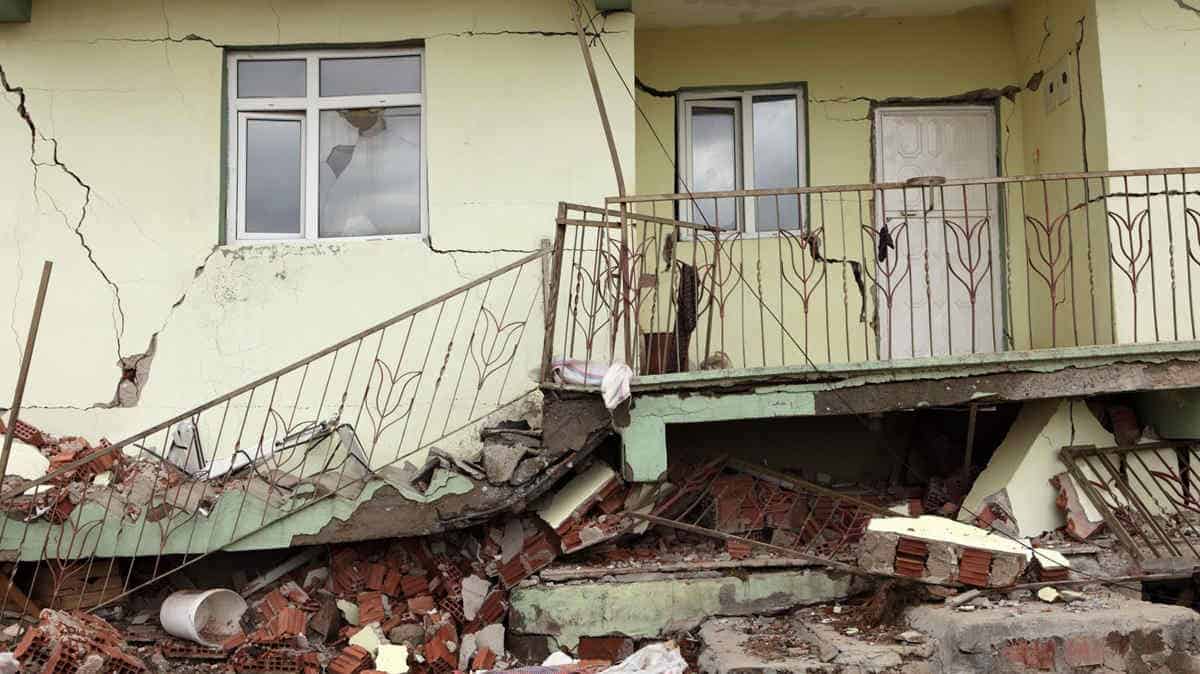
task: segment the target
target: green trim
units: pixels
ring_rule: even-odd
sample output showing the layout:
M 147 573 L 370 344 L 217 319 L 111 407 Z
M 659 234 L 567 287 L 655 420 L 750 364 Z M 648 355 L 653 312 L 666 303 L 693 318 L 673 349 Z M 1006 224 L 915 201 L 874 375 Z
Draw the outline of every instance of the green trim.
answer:
M 614 11 L 632 11 L 633 0 L 596 0 L 595 5 L 596 9 L 603 12 Z
M 228 197 L 228 185 L 230 173 L 229 158 L 229 99 L 228 95 L 229 79 L 229 64 L 226 50 L 221 50 L 221 62 L 222 60 L 221 73 L 220 97 L 221 103 L 220 120 L 220 146 L 219 169 L 220 179 L 218 204 L 219 210 L 217 221 L 218 225 L 217 241 L 219 246 L 228 244 L 227 235 L 228 221 L 227 217 Z
M 638 397 L 630 408 L 630 425 L 617 429 L 622 439 L 622 456 L 624 479 L 637 482 L 653 482 L 663 479 L 667 466 L 666 428 L 667 424 L 810 416 L 815 414 L 815 392 L 798 390 L 794 387 L 779 386 L 764 388 L 749 392 L 712 397 L 696 395 L 687 396 L 678 394 Z
M 0 0 L 0 22 L 4 22 L 27 23 L 31 21 L 32 15 L 32 0 Z

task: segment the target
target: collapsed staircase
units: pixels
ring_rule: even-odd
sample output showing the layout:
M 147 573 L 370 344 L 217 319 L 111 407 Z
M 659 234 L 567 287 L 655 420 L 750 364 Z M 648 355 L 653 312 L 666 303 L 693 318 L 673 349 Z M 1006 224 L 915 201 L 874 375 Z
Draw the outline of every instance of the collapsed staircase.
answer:
M 538 386 L 528 375 L 539 367 L 544 335 L 534 316 L 544 301 L 542 264 L 553 251 L 547 248 L 529 255 L 278 370 L 121 441 L 94 449 L 82 443 L 41 478 L 5 486 L 0 498 L 0 560 L 31 563 L 11 566 L 0 607 L 29 612 L 29 603 L 13 582 L 18 571 L 54 584 L 54 607 L 99 608 L 219 551 L 287 547 L 318 532 L 336 518 L 343 521 L 387 484 L 410 501 L 428 502 L 472 488 L 469 479 L 433 464 L 415 473 L 405 462 L 529 396 Z M 544 479 L 556 479 L 562 472 L 546 471 Z M 79 596 L 60 596 L 59 585 Z M 118 558 L 138 558 L 122 566 Z

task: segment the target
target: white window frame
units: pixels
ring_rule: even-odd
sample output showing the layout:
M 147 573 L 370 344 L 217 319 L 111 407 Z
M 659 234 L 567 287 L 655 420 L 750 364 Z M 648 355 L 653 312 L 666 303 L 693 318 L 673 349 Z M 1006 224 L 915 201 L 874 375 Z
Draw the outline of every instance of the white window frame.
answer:
M 808 142 L 806 134 L 806 92 L 803 84 L 783 87 L 684 91 L 677 94 L 677 118 L 678 178 L 677 193 L 695 192 L 691 151 L 691 110 L 698 105 L 718 106 L 724 101 L 739 99 L 741 103 L 735 108 L 735 118 L 740 126 L 740 132 L 735 140 L 735 151 L 742 160 L 735 168 L 736 190 L 754 190 L 754 136 L 753 99 L 757 96 L 795 95 L 797 103 L 796 128 L 797 147 L 798 187 L 808 186 L 807 164 Z M 757 231 L 755 201 L 750 196 L 736 199 L 737 228 L 723 231 L 725 235 L 741 234 L 746 237 L 763 237 L 778 236 L 779 230 Z M 679 217 L 687 221 L 698 222 L 699 210 L 692 204 L 683 200 Z M 799 197 L 799 230 L 806 228 L 807 212 L 806 198 Z
M 341 48 L 229 52 L 226 57 L 226 83 L 228 138 L 226 155 L 228 163 L 226 240 L 229 244 L 292 241 L 340 241 L 374 239 L 424 239 L 428 235 L 427 134 L 425 95 L 426 76 L 424 50 L 419 48 L 397 48 L 375 49 Z M 420 143 L 419 172 L 420 231 L 408 233 L 334 237 L 319 237 L 319 204 L 320 148 L 319 119 L 320 111 L 377 107 L 406 107 L 418 109 Z M 244 232 L 244 118 L 281 118 L 285 115 L 301 117 L 304 136 L 302 152 L 304 176 L 302 183 L 302 212 L 304 220 L 301 232 L 294 234 L 248 234 Z M 320 97 L 319 67 L 322 59 L 388 57 L 393 56 L 417 56 L 420 60 L 421 91 L 415 93 Z M 304 60 L 306 64 L 306 97 L 281 97 L 237 98 L 238 62 L 254 60 Z

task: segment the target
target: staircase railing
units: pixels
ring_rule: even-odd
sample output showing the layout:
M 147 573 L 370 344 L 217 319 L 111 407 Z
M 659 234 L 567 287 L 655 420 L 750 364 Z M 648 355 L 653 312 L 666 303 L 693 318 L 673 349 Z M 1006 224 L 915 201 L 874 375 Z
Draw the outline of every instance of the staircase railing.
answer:
M 23 586 L 53 581 L 53 587 L 79 587 L 78 596 L 60 597 L 68 607 L 109 603 L 220 550 L 251 547 L 251 537 L 265 537 L 286 548 L 296 527 L 272 527 L 315 506 L 324 509 L 323 523 L 369 498 L 373 472 L 415 455 L 535 392 L 542 333 L 536 323 L 528 329 L 543 300 L 543 260 L 554 252 L 547 247 L 327 347 L 311 355 L 114 444 L 52 463 L 53 470 L 43 477 L 7 490 L 0 499 L 7 516 L 0 517 L 0 559 L 30 562 L 14 566 L 0 608 L 9 607 L 18 567 Z M 117 557 L 139 557 L 136 579 L 132 562 L 121 572 Z

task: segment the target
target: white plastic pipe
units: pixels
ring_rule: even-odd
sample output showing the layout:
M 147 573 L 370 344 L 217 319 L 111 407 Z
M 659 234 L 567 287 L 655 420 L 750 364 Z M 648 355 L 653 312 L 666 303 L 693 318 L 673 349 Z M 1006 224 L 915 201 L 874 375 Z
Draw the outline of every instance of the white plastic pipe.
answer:
M 173 593 L 162 604 L 160 610 L 160 623 L 165 630 L 173 636 L 193 641 L 205 646 L 220 647 L 224 641 L 240 630 L 240 619 L 247 609 L 247 602 L 238 594 L 228 589 L 214 589 L 206 591 L 184 590 Z

